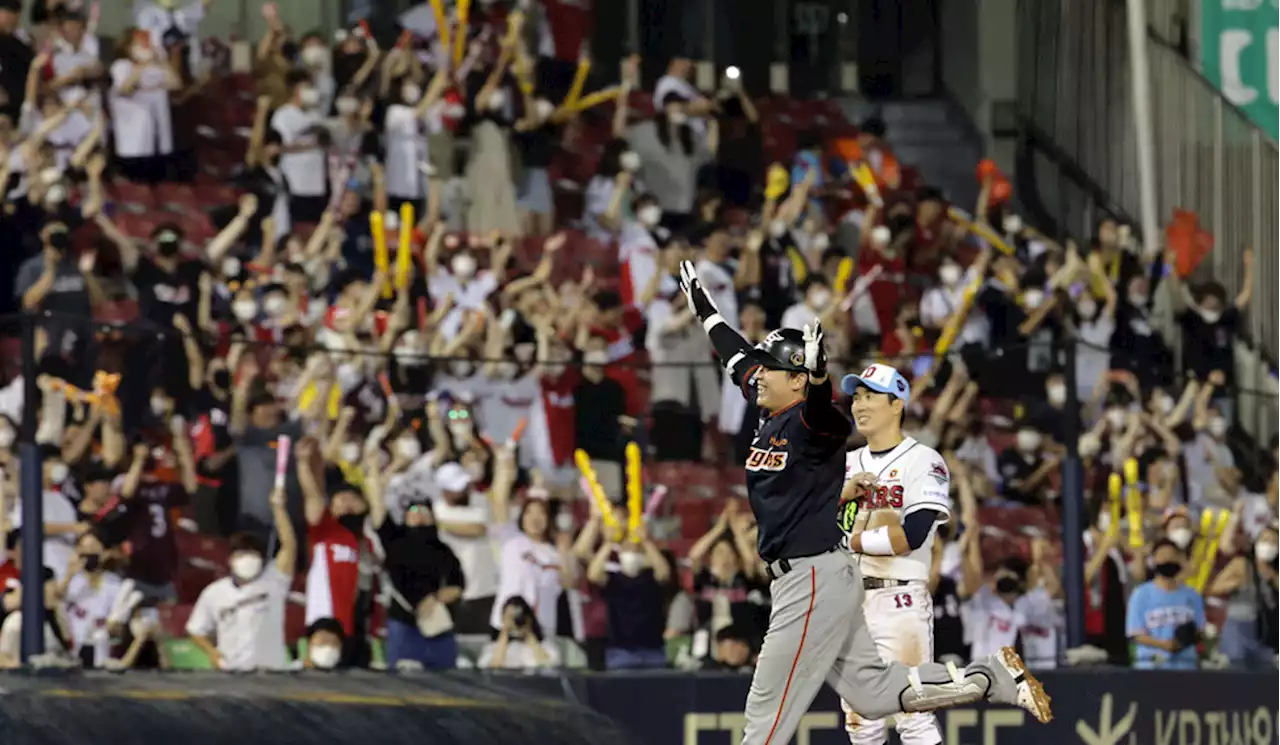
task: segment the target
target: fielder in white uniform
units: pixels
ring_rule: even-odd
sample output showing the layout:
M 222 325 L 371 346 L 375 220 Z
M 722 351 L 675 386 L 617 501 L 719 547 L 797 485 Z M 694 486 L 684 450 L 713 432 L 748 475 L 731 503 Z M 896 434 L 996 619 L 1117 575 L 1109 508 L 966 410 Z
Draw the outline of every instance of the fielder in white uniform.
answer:
M 852 396 L 852 414 L 855 425 L 868 444 L 847 454 L 843 499 L 861 499 L 861 506 L 848 541 L 861 569 L 865 591 L 863 607 L 868 629 L 882 659 L 914 666 L 933 661 L 933 607 L 928 584 L 936 526 L 950 519 L 949 472 L 940 454 L 901 432 L 901 412 L 910 400 L 910 385 L 895 368 L 877 364 L 842 380 L 842 391 Z M 935 715 L 930 712 L 903 713 L 894 717 L 902 745 L 941 745 L 942 739 Z M 842 700 L 850 740 L 853 745 L 882 745 L 887 741 L 886 720 L 863 718 Z

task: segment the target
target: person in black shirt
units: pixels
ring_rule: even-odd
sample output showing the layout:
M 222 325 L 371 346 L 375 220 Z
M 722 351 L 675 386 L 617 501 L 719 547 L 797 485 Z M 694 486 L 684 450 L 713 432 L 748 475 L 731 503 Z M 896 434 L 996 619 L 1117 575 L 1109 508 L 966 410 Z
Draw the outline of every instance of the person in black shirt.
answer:
M 25 97 L 26 78 L 35 55 L 30 45 L 19 33 L 20 14 L 22 7 L 22 0 L 0 0 L 0 98 L 0 113 L 7 115 L 15 123 L 19 119 Z
M 716 185 L 725 205 L 740 207 L 746 207 L 751 199 L 753 185 L 761 182 L 764 173 L 763 156 L 763 144 L 758 114 L 750 98 L 746 95 L 738 81 L 732 81 L 732 87 L 727 87 L 722 93 L 723 100 L 718 118 L 719 134 L 719 145 L 716 151 L 715 174 Z
M 553 123 L 550 118 L 555 108 L 553 103 L 543 96 L 526 103 L 525 117 L 516 123 L 514 136 L 516 145 L 520 153 L 523 172 L 517 191 L 517 205 L 521 212 L 526 234 L 543 236 L 551 234 L 554 226 L 554 210 L 553 195 L 548 169 L 555 154 L 560 127 Z
M 1238 294 L 1229 304 L 1225 288 L 1217 282 L 1210 282 L 1199 287 L 1195 298 L 1183 307 L 1184 298 L 1176 272 L 1171 271 L 1167 276 L 1175 306 L 1181 308 L 1177 313 L 1177 320 L 1182 331 L 1182 354 L 1184 371 L 1193 372 L 1198 380 L 1206 380 L 1213 371 L 1221 371 L 1225 380 L 1216 390 L 1220 398 L 1215 400 L 1221 410 L 1224 403 L 1229 404 L 1224 413 L 1231 421 L 1229 396 L 1234 388 L 1235 367 L 1234 354 L 1234 342 L 1241 324 L 1241 316 L 1247 310 L 1251 300 L 1253 281 L 1253 251 L 1245 250 L 1242 259 L 1244 273 Z
M 203 268 L 200 260 L 182 256 L 183 230 L 175 224 L 165 223 L 156 227 L 151 237 L 154 248 L 134 257 L 133 280 L 138 292 L 140 312 L 143 317 L 160 326 L 172 326 L 175 315 L 182 315 L 189 320 L 195 318 L 199 294 L 199 278 Z
M 1002 496 L 1007 499 L 1033 505 L 1041 505 L 1043 492 L 1049 475 L 1058 462 L 1054 457 L 1042 453 L 1043 435 L 1029 419 L 1019 423 L 1014 446 L 1004 450 L 998 457 L 997 464 L 1002 480 Z
M 972 593 L 971 589 L 960 585 L 955 578 L 941 573 L 945 549 L 949 543 L 953 532 L 951 523 L 945 523 L 938 526 L 932 549 L 932 560 L 930 566 L 930 585 L 934 615 L 933 629 L 935 658 L 940 661 L 960 664 L 969 657 L 970 645 L 966 642 L 964 625 L 961 610 L 963 603 Z M 969 532 L 959 539 L 962 551 L 967 551 L 973 539 Z M 957 479 L 967 477 L 960 474 L 953 467 L 953 474 Z
M 605 655 L 608 669 L 649 668 L 666 666 L 663 637 L 665 588 L 671 578 L 671 567 L 653 542 L 647 539 L 642 526 L 640 534 L 621 544 L 604 541 L 593 557 L 587 569 L 587 579 L 600 589 L 606 604 L 608 617 L 608 639 Z
M 580 379 L 573 392 L 575 419 L 576 447 L 583 450 L 591 457 L 606 493 L 612 496 L 619 496 L 621 484 L 621 466 L 626 440 L 623 424 L 626 420 L 626 392 L 619 382 L 605 374 L 604 365 L 608 364 L 608 354 L 600 337 L 592 337 L 584 353 Z

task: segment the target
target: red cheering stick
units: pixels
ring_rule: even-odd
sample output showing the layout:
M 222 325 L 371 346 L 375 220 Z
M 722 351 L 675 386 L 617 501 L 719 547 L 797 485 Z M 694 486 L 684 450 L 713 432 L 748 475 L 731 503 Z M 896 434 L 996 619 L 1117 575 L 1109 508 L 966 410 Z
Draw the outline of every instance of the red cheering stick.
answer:
M 426 297 L 420 296 L 417 300 L 417 310 L 418 328 L 422 330 L 426 328 L 429 315 Z
M 275 478 L 275 489 L 284 489 L 290 451 L 291 441 L 290 437 L 286 435 L 280 435 L 277 440 L 277 452 Z
M 520 440 L 527 426 L 527 417 L 522 417 L 518 422 L 511 434 L 508 440 L 508 446 L 514 446 Z

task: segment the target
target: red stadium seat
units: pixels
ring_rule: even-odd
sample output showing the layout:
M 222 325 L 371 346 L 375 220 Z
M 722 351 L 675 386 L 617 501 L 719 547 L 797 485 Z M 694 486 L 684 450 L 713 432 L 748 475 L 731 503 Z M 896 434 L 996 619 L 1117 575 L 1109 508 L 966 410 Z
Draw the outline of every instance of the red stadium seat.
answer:
M 120 208 L 135 213 L 143 213 L 153 209 L 157 206 L 154 191 L 150 186 L 126 181 L 118 181 L 108 186 L 107 190 L 108 198 Z

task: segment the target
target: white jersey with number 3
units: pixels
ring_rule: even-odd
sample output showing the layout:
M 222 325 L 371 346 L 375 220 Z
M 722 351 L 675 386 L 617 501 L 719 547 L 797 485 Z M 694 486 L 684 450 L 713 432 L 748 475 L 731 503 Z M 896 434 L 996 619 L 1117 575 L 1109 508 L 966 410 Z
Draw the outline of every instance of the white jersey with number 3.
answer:
M 845 480 L 863 471 L 877 475 L 878 485 L 875 492 L 864 500 L 860 508 L 855 530 L 876 523 L 875 512 L 886 510 L 894 512 L 902 523 L 912 513 L 924 508 L 939 512 L 939 524 L 950 520 L 949 472 L 941 454 L 908 436 L 892 450 L 876 453 L 863 446 L 846 454 Z M 883 556 L 859 555 L 859 565 L 865 577 L 904 580 L 928 580 L 935 534 L 932 530 L 920 547 L 902 556 Z

